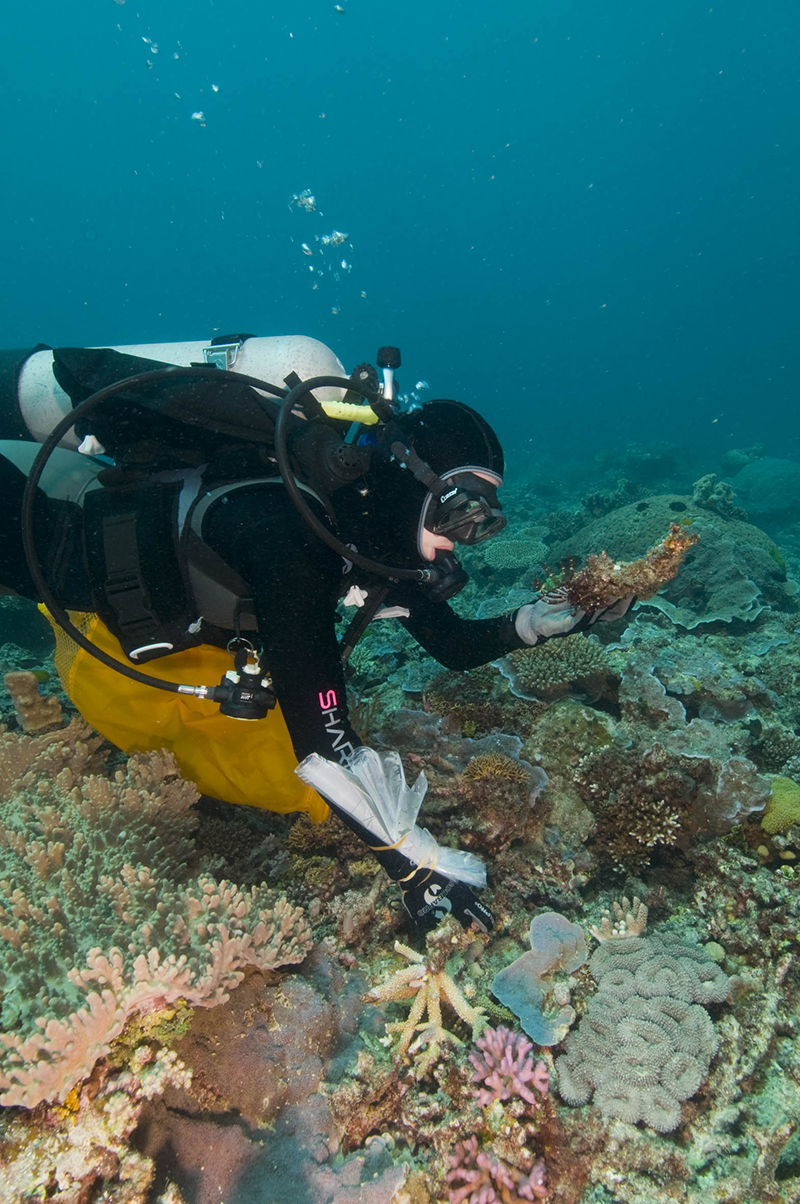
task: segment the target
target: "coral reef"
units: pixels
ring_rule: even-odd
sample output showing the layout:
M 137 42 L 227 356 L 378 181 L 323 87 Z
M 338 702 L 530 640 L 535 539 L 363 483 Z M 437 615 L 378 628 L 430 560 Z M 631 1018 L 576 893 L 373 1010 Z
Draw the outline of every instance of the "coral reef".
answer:
M 99 767 L 96 738 L 75 721 L 70 727 L 46 737 L 0 732 L 0 979 L 3 991 L 1 1011 L 0 1103 L 33 1107 L 42 1100 L 61 1100 L 107 1052 L 131 1015 L 181 999 L 207 1008 L 224 1000 L 248 964 L 264 967 L 300 961 L 312 942 L 300 911 L 254 887 L 249 892 L 204 873 L 191 878 L 185 865 L 192 851 L 194 787 L 180 778 L 168 754 L 135 755 L 110 778 L 86 771 Z
M 529 699 L 550 699 L 567 693 L 574 684 L 597 696 L 602 688 L 602 684 L 609 671 L 608 658 L 601 644 L 593 638 L 580 635 L 572 635 L 547 641 L 538 646 L 515 651 L 495 664 L 509 681 L 511 692 L 518 697 Z
M 587 953 L 584 935 L 579 925 L 571 923 L 558 913 L 550 912 L 534 917 L 530 924 L 529 933 L 531 949 L 495 975 L 491 988 L 494 995 L 519 1018 L 524 1030 L 538 1045 L 551 1046 L 560 1043 L 575 1018 L 575 1012 L 569 1002 L 569 983 L 565 979 L 585 962 Z
M 641 1121 L 659 1132 L 670 1132 L 681 1122 L 681 1103 L 695 1094 L 705 1078 L 719 1040 L 704 1005 L 725 1000 L 730 992 L 729 980 L 698 946 L 688 944 L 672 934 L 619 938 L 600 945 L 589 962 L 598 987 L 576 1029 L 566 1038 L 565 1053 L 556 1060 L 559 1094 L 570 1105 L 586 1104 L 592 1096 L 605 1118 L 616 1117 L 632 1125 Z
M 45 1126 L 25 1112 L 5 1113 L 0 1124 L 3 1151 L 0 1155 L 0 1198 L 7 1204 L 22 1204 L 46 1198 L 60 1204 L 82 1204 L 93 1199 L 115 1204 L 183 1204 L 183 1197 L 173 1183 L 156 1202 L 150 1192 L 154 1178 L 153 1160 L 130 1147 L 129 1140 L 148 1101 L 162 1094 L 171 1085 L 185 1090 L 191 1083 L 191 1074 L 173 1052 L 141 1047 L 128 1070 L 105 1078 L 65 1109 L 50 1109 Z

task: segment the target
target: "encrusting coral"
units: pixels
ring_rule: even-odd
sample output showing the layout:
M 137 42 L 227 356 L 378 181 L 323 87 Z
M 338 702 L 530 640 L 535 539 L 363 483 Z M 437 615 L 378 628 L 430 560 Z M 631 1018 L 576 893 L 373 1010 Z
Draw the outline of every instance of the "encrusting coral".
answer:
M 546 912 L 533 917 L 529 929 L 530 949 L 497 973 L 490 989 L 500 1001 L 518 1016 L 525 1031 L 538 1045 L 551 1046 L 560 1042 L 575 1019 L 575 1012 L 570 1003 L 568 976 L 584 964 L 587 954 L 585 939 L 580 925 L 572 923 L 556 912 Z
M 224 1001 L 249 965 L 264 968 L 301 961 L 312 943 L 301 911 L 255 887 L 248 891 L 205 874 L 191 877 L 186 866 L 193 849 L 195 786 L 181 779 L 169 754 L 134 755 L 110 777 L 99 775 L 98 738 L 76 720 L 64 730 L 32 738 L 0 730 L 0 1023 L 0 1103 L 31 1108 L 43 1100 L 59 1100 L 88 1075 L 132 1015 L 181 1000 L 205 1008 Z

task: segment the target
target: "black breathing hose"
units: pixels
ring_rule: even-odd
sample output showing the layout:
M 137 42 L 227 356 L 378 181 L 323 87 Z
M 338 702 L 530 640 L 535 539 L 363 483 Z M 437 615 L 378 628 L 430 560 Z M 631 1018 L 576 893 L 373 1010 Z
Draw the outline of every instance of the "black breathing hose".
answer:
M 152 677 L 113 657 L 95 645 L 73 624 L 64 608 L 56 601 L 45 579 L 35 548 L 34 509 L 37 488 L 46 463 L 59 442 L 78 420 L 102 402 L 127 388 L 145 382 L 151 383 L 180 376 L 207 378 L 212 374 L 219 375 L 220 370 L 212 366 L 194 368 L 173 367 L 137 374 L 106 387 L 83 401 L 59 421 L 43 442 L 30 470 L 23 495 L 21 516 L 22 538 L 29 570 L 41 598 L 54 618 L 62 628 L 79 646 L 104 664 L 136 681 L 168 692 L 195 695 L 200 687 L 184 686 Z M 237 380 L 279 397 L 285 396 L 285 390 L 242 374 L 236 374 Z M 209 688 L 209 696 L 213 696 L 213 688 Z M 260 398 L 266 408 L 267 402 Z
M 21 516 L 22 538 L 29 571 L 41 598 L 60 627 L 82 648 L 102 663 L 136 681 L 168 692 L 214 699 L 214 687 L 196 687 L 165 681 L 142 672 L 108 654 L 90 641 L 71 621 L 66 611 L 55 599 L 44 576 L 35 548 L 34 508 L 39 481 L 50 456 L 62 438 L 77 422 L 102 402 L 131 387 L 178 377 L 203 378 L 219 377 L 221 371 L 212 365 L 183 368 L 177 366 L 140 373 L 109 385 L 82 401 L 59 421 L 43 442 L 30 470 L 23 495 Z M 258 396 L 257 400 L 275 423 L 274 438 L 275 455 L 284 485 L 294 505 L 311 530 L 334 551 L 369 572 L 391 580 L 429 581 L 433 575 L 432 570 L 395 568 L 370 559 L 351 549 L 340 540 L 320 521 L 307 504 L 294 478 L 287 445 L 288 424 L 293 408 L 315 388 L 334 387 L 348 389 L 363 396 L 377 412 L 380 401 L 372 391 L 350 380 L 332 376 L 321 376 L 299 383 L 288 391 L 244 374 L 228 372 L 237 381 L 282 399 L 281 405 Z
M 431 569 L 405 569 L 392 567 L 364 556 L 346 545 L 318 519 L 307 503 L 293 476 L 287 445 L 287 426 L 292 410 L 296 404 L 301 403 L 304 396 L 316 388 L 346 386 L 369 400 L 375 396 L 372 392 L 356 383 L 331 376 L 320 376 L 297 384 L 284 398 L 276 424 L 274 440 L 277 463 L 285 487 L 294 505 L 312 531 L 325 543 L 341 556 L 371 573 L 394 581 L 407 580 L 422 582 L 430 580 L 432 576 Z

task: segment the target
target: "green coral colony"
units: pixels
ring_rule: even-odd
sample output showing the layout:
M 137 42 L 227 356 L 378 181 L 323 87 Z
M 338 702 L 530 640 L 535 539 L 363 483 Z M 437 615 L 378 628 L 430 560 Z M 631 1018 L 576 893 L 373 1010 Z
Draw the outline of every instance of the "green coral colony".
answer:
M 800 1201 L 800 1047 L 798 1043 L 800 903 L 795 877 L 800 844 L 800 684 L 799 543 L 752 485 L 757 452 L 728 455 L 732 483 L 707 473 L 690 490 L 678 458 L 660 457 L 662 482 L 606 479 L 581 502 L 565 496 L 562 510 L 524 481 L 511 485 L 506 503 L 515 533 L 465 551 L 471 582 L 455 605 L 469 615 L 499 614 L 549 588 L 592 603 L 625 581 L 641 600 L 629 621 L 534 647 L 467 674 L 447 673 L 426 660 L 398 627 L 372 627 L 353 659 L 353 711 L 372 745 L 401 749 L 409 772 L 427 774 L 423 819 L 436 837 L 484 858 L 498 928 L 488 937 L 448 921 L 411 944 L 387 880 L 341 824 L 203 804 L 165 756 L 121 758 L 76 718 L 62 718 L 51 664 L 6 644 L 9 696 L 0 746 L 0 1199 L 17 1204 L 182 1204 L 299 1198 L 335 1204 L 488 1204 L 547 1199 L 563 1204 L 746 1204 Z M 594 549 L 585 569 L 560 567 Z

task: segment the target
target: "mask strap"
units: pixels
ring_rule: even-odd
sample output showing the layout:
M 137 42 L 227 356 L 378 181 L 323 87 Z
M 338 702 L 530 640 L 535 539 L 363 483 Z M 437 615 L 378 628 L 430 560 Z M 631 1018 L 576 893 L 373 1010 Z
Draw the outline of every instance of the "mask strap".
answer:
M 447 492 L 448 486 L 435 472 L 428 463 L 422 460 L 417 454 L 414 449 L 397 440 L 390 445 L 390 450 L 397 460 L 409 469 L 414 477 L 418 480 L 432 493 L 442 494 Z

